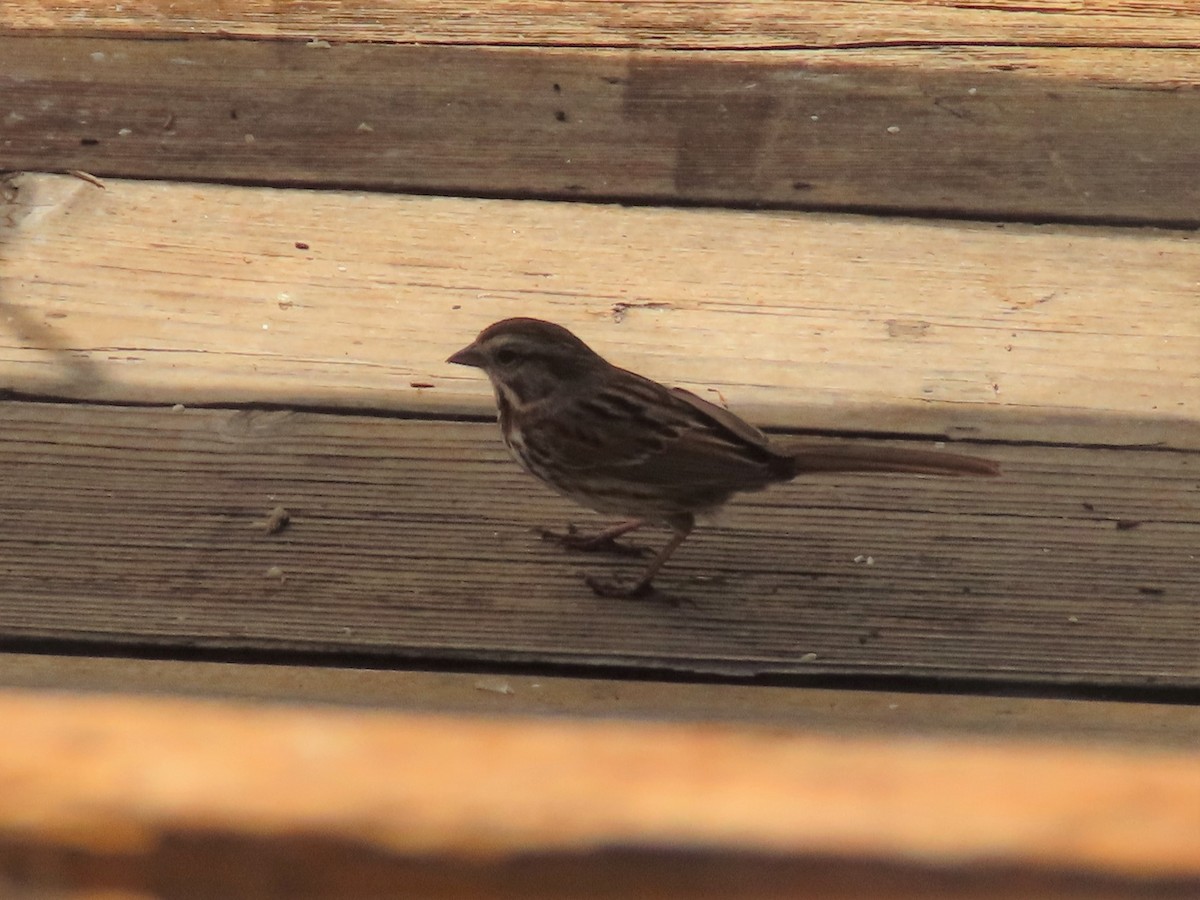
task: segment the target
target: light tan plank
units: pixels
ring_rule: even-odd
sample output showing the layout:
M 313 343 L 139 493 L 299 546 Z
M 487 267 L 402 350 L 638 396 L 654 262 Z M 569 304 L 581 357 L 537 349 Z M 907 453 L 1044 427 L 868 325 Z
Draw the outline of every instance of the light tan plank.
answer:
M 122 883 L 132 870 L 171 876 L 190 846 L 204 839 L 236 863 L 261 856 L 269 872 L 270 850 L 302 835 L 316 861 L 339 868 L 365 851 L 456 864 L 526 856 L 566 859 L 616 846 L 651 851 L 738 853 L 817 862 L 832 859 L 962 870 L 996 881 L 1017 870 L 1042 874 L 1060 872 L 1194 883 L 1200 876 L 1200 762 L 1194 752 L 1135 752 L 1018 742 L 851 739 L 767 729 L 630 723 L 454 718 L 109 697 L 79 698 L 7 691 L 0 698 L 0 714 L 24 739 L 0 743 L 0 835 L 8 857 L 14 844 L 43 864 L 16 870 L 27 877 L 54 877 L 50 862 L 71 853 L 110 862 L 91 871 Z
M 601 47 L 571 49 L 450 47 L 360 44 L 315 48 L 302 43 L 0 37 L 6 75 L 2 165 L 9 169 L 82 170 L 98 175 L 374 188 L 426 192 L 894 211 L 962 216 L 1200 224 L 1200 183 L 1195 177 L 1195 136 L 1200 125 L 1200 63 L 1192 50 L 1059 47 L 877 47 L 831 50 L 637 52 Z
M 70 398 L 163 403 L 262 402 L 491 415 L 490 389 L 478 374 L 442 362 L 483 326 L 508 315 L 534 315 L 562 322 L 618 363 L 726 402 L 736 411 L 766 426 L 942 434 L 965 438 L 1200 448 L 1200 318 L 1195 301 L 1200 244 L 1185 232 L 959 224 L 814 215 L 407 197 L 114 181 L 105 190 L 66 176 L 26 176 L 15 180 L 0 237 L 0 384 L 11 390 Z
M 337 651 L 397 658 L 547 662 L 701 672 L 896 675 L 921 678 L 1189 687 L 1200 685 L 1200 621 L 1195 614 L 1200 584 L 1200 491 L 1195 453 L 987 447 L 1006 469 L 1001 479 L 967 480 L 867 477 L 812 481 L 745 497 L 685 544 L 659 582 L 662 590 L 691 599 L 680 607 L 598 599 L 581 582 L 581 572 L 633 573 L 639 561 L 567 554 L 535 537 L 537 526 L 601 521 L 532 484 L 501 448 L 495 426 L 305 414 L 142 409 L 6 403 L 0 409 L 0 556 L 4 561 L 0 633 L 12 639 L 51 638 L 117 644 Z M 292 514 L 287 530 L 268 535 L 262 523 L 276 505 Z
M 707 2 L 700 0 L 616 4 L 568 0 L 527 0 L 476 5 L 464 16 L 462 4 L 445 0 L 405 0 L 358 2 L 332 15 L 326 6 L 298 4 L 281 6 L 268 0 L 241 0 L 215 5 L 200 0 L 145 0 L 136 4 L 96 4 L 80 0 L 17 0 L 8 4 L 3 29 L 13 33 L 86 34 L 134 34 L 154 38 L 233 35 L 251 37 L 465 44 L 544 44 L 734 48 L 856 45 L 897 43 L 1076 44 L 1191 48 L 1200 38 L 1196 8 L 1185 0 L 1146 3 L 1139 0 L 1112 0 L 1103 4 L 1054 4 L 1012 0 L 956 5 L 918 0 L 834 0 L 830 2 Z
M 1195 748 L 1200 740 L 1200 705 L 929 693 L 573 677 L 510 672 L 443 672 L 325 666 L 205 662 L 4 653 L 0 654 L 0 685 L 11 688 L 69 691 L 141 693 L 290 703 L 313 703 L 377 707 L 413 712 L 483 715 L 541 715 L 684 721 L 764 723 L 844 734 L 878 737 L 887 735 L 1054 739 L 1100 744 Z

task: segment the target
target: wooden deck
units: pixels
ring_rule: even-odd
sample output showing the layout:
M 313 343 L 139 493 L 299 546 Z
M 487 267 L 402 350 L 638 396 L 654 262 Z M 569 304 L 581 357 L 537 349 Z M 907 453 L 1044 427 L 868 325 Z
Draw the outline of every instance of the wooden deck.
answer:
M 1104 9 L 906 2 L 545 4 L 360 3 L 343 9 L 255 2 L 106 5 L 20 0 L 0 14 L 0 714 L 14 740 L 0 742 L 0 895 L 216 897 L 475 896 L 585 896 L 724 897 L 1194 897 L 1200 889 L 1200 759 L 1200 258 L 1196 137 L 1200 132 L 1200 16 L 1184 4 L 1107 3 Z M 567 553 L 538 539 L 537 527 L 600 522 L 525 477 L 500 446 L 487 380 L 443 361 L 490 322 L 515 314 L 561 321 L 614 362 L 721 402 L 781 440 L 946 445 L 1000 461 L 1001 479 L 818 478 L 739 499 L 685 544 L 658 582 L 680 605 L 598 599 L 581 573 L 630 571 L 637 561 Z
M 831 672 L 1076 683 L 1200 685 L 1200 624 L 1193 614 L 1198 571 L 1200 338 L 1188 278 L 1200 265 L 1197 245 L 1166 232 L 978 227 L 695 210 L 643 211 L 521 202 L 402 198 L 110 181 L 103 189 L 66 175 L 17 178 L 6 248 L 8 331 L 0 372 L 22 398 L 3 404 L 9 599 L 0 626 L 8 637 L 395 654 L 402 658 L 602 664 L 735 674 Z M 913 438 L 956 437 L 1004 463 L 1005 477 L 985 482 L 866 477 L 816 479 L 738 501 L 684 548 L 662 583 L 695 603 L 680 609 L 597 600 L 580 584 L 579 569 L 628 568 L 631 562 L 567 555 L 537 540 L 535 528 L 595 519 L 528 481 L 501 448 L 491 417 L 487 381 L 442 361 L 490 320 L 531 311 L 571 324 L 619 362 L 705 390 L 779 428 L 853 432 L 854 425 Z M 1093 262 L 1100 246 L 1145 290 L 1133 323 L 1126 285 Z M 288 528 L 268 535 L 261 523 L 277 505 L 289 510 Z M 750 247 L 762 258 L 740 286 L 732 281 Z M 936 226 L 947 254 L 917 251 Z M 656 237 L 665 232 L 677 243 L 679 260 Z

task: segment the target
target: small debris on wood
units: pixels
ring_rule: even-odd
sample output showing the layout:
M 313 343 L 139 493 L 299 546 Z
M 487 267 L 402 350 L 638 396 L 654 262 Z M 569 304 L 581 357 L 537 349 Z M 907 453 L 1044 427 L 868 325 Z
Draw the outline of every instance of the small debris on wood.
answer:
M 170 408 L 172 412 L 181 412 L 186 409 L 185 405 L 181 403 L 176 403 Z
M 1141 521 L 1128 519 L 1117 519 L 1115 523 L 1116 530 L 1121 531 L 1133 530 L 1139 527 L 1143 524 Z
M 281 583 L 286 580 L 286 576 L 281 566 L 273 565 L 265 570 L 264 574 L 267 578 L 278 579 Z
M 330 49 L 332 46 L 330 42 L 326 40 L 313 38 L 304 45 L 309 48 L 320 49 Z
M 295 248 L 299 250 L 306 250 L 310 249 L 310 245 L 308 243 L 301 241 L 296 241 L 294 244 Z
M 808 652 L 799 657 L 798 662 L 805 663 L 816 661 L 819 655 L 815 652 Z
M 873 557 L 864 555 L 859 555 L 853 558 L 853 562 L 860 564 L 865 564 L 869 566 L 874 565 L 874 561 Z
M 893 318 L 885 321 L 888 336 L 895 338 L 912 338 L 917 339 L 926 337 L 933 326 L 927 320 L 897 319 Z
M 13 172 L 0 172 L 0 199 L 7 203 L 11 203 L 15 201 L 19 192 L 19 188 L 16 179 L 19 173 Z M 11 226 L 14 223 L 8 222 Z
M 72 169 L 66 171 L 66 174 L 91 184 L 103 190 L 106 189 L 106 185 L 97 177 L 85 171 Z
M 624 320 L 626 312 L 632 309 L 662 310 L 674 308 L 670 302 L 660 301 L 628 302 L 622 301 L 614 304 L 611 309 L 612 315 L 614 322 L 619 323 Z
M 265 519 L 257 520 L 253 523 L 255 527 L 262 528 L 265 534 L 270 535 L 276 534 L 284 530 L 290 522 L 290 514 L 288 510 L 281 506 L 274 507 Z
M 476 682 L 474 686 L 476 690 L 493 693 L 508 695 L 515 694 L 514 690 L 507 681 L 494 679 L 485 679 Z
M 716 388 L 709 387 L 705 391 L 715 394 L 718 400 L 719 405 L 727 409 L 728 408 L 728 404 L 722 392 Z

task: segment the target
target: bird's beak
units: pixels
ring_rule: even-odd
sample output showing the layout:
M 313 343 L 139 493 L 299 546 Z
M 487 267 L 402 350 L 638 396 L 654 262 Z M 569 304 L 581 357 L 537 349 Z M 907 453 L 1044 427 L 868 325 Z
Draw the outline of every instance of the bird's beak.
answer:
M 449 363 L 482 368 L 484 364 L 484 359 L 474 342 L 450 356 L 446 361 Z

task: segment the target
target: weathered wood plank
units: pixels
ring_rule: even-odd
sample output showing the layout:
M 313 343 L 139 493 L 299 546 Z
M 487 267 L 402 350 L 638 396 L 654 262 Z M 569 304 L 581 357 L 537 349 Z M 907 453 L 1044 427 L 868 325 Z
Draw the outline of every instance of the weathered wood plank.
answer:
M 597 599 L 580 583 L 580 571 L 625 572 L 638 561 L 572 556 L 537 540 L 532 528 L 595 518 L 538 488 L 506 457 L 492 425 L 305 414 L 115 408 L 9 402 L 0 407 L 0 635 L 124 643 L 325 650 L 462 660 L 526 660 L 736 673 L 867 673 L 930 677 L 1175 686 L 1200 686 L 1200 621 L 1195 614 L 1200 572 L 1200 481 L 1195 453 L 1028 447 L 987 447 L 1005 465 L 1005 478 L 980 481 L 868 478 L 813 481 L 747 497 L 683 546 L 660 585 L 694 602 L 680 607 Z M 287 530 L 269 536 L 261 523 L 276 505 L 292 514 Z
M 837 216 L 410 197 L 114 181 L 104 190 L 65 176 L 23 176 L 13 181 L 0 230 L 0 388 L 54 396 L 123 402 L 202 403 L 253 402 L 484 414 L 494 409 L 486 380 L 443 361 L 489 322 L 514 314 L 559 320 L 619 364 L 726 400 L 733 409 L 762 425 L 1114 445 L 1151 444 L 1200 449 L 1200 317 L 1195 300 L 1200 245 L 1189 232 L 939 223 Z
M 738 897 L 831 896 L 916 897 L 932 885 L 957 887 L 953 897 L 1187 897 L 1200 885 L 1200 763 L 1195 752 L 1131 752 L 1057 744 L 956 740 L 850 739 L 783 730 L 622 722 L 438 717 L 158 700 L 7 692 L 0 696 L 0 715 L 23 739 L 0 742 L 0 876 L 24 895 L 44 896 L 43 889 L 180 897 L 235 896 L 252 884 L 260 897 L 391 896 L 416 892 L 429 897 L 579 896 L 567 887 L 586 875 L 588 897 L 630 896 L 630 885 L 649 882 L 651 898 L 715 895 Z
M 339 8 L 335 16 L 323 5 L 292 4 L 281 6 L 268 0 L 239 0 L 216 5 L 200 0 L 143 0 L 137 4 L 95 4 L 80 0 L 9 0 L 0 32 L 47 34 L 112 34 L 159 38 L 233 35 L 254 38 L 325 38 L 346 41 L 386 41 L 406 43 L 512 45 L 546 44 L 692 48 L 813 47 L 940 43 L 1179 47 L 1190 50 L 1200 39 L 1200 14 L 1185 0 L 1146 3 L 1141 0 L 1109 0 L 1103 4 L 1065 4 L 1013 0 L 953 5 L 927 0 L 825 0 L 802 3 L 737 0 L 716 3 L 705 0 L 643 0 L 637 3 L 597 3 L 586 0 L 521 0 L 472 6 L 468 16 L 455 0 L 370 0 Z
M 534 675 L 509 672 L 446 672 L 393 669 L 75 656 L 0 652 L 0 687 L 43 690 L 136 693 L 292 703 L 333 703 L 341 706 L 376 707 L 423 713 L 486 715 L 544 715 L 676 721 L 764 723 L 859 736 L 919 735 L 965 738 L 1061 740 L 1123 746 L 1195 749 L 1200 735 L 1200 705 L 1068 699 L 1059 697 L 992 696 L 802 687 Z
M 359 44 L 314 48 L 302 43 L 0 37 L 5 104 L 0 169 L 85 170 L 98 175 L 371 188 L 427 192 L 870 210 L 980 217 L 1114 219 L 1190 225 L 1200 224 L 1200 186 L 1194 140 L 1200 121 L 1200 64 L 1193 50 L 1060 47 L 883 47 L 832 50 L 702 51 L 451 47 Z M 1200 44 L 1200 16 L 1182 18 Z

